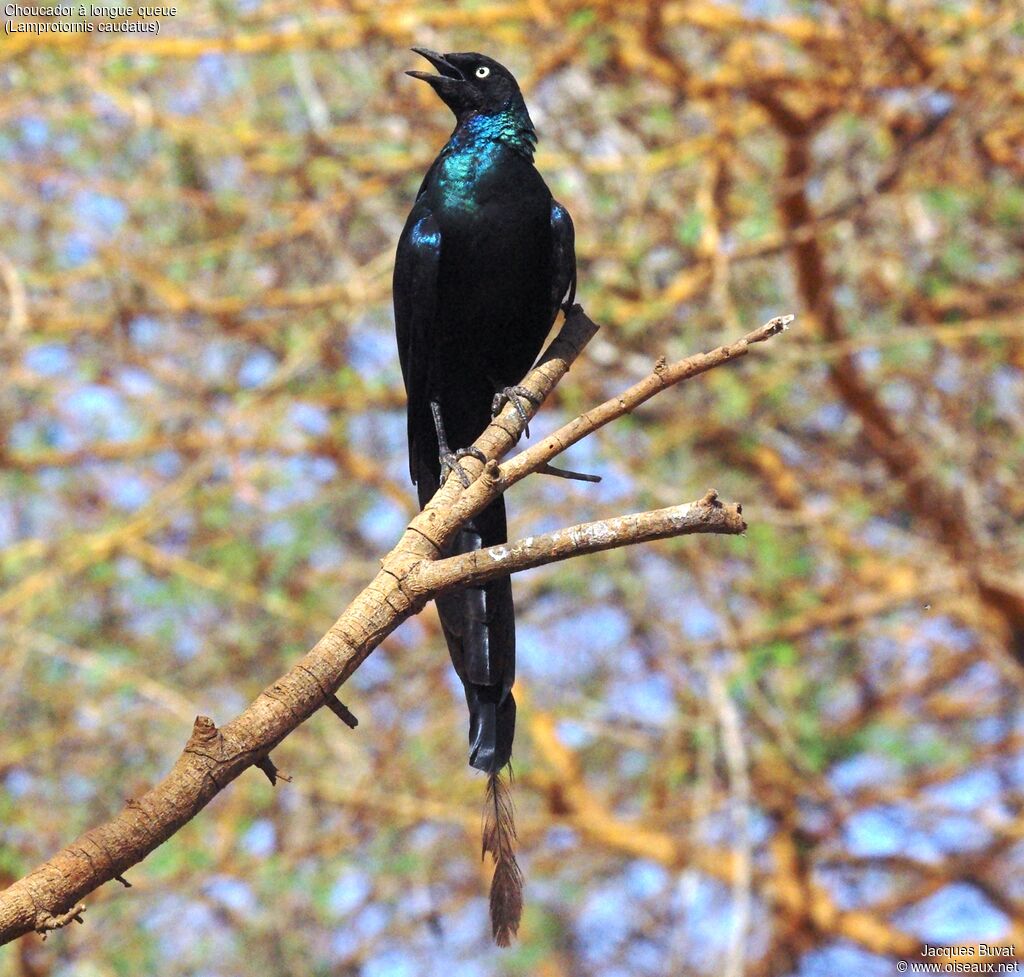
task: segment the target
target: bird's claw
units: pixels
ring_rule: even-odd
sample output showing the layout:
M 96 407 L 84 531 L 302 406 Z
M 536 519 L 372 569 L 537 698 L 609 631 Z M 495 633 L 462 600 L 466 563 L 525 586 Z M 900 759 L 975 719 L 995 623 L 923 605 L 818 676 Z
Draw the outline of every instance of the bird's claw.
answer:
M 503 388 L 495 394 L 492 403 L 492 417 L 496 417 L 507 403 L 511 403 L 523 426 L 526 437 L 530 438 L 529 425 L 529 417 L 523 405 L 522 400 L 528 401 L 535 407 L 540 405 L 542 399 L 521 384 Z
M 439 456 L 440 466 L 440 480 L 442 484 L 451 472 L 455 472 L 464 488 L 468 488 L 471 483 L 470 477 L 460 463 L 461 458 L 473 457 L 485 465 L 488 459 L 480 449 L 471 446 L 454 451 L 442 450 Z

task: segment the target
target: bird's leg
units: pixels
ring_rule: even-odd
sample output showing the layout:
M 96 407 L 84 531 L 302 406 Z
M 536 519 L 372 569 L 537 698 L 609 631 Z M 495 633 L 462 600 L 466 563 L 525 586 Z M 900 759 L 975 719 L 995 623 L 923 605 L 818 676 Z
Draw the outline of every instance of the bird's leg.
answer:
M 540 405 L 542 399 L 522 385 L 506 386 L 496 393 L 492 402 L 492 417 L 496 417 L 507 403 L 511 403 L 518 416 L 523 424 L 526 437 L 530 438 L 529 425 L 529 418 L 525 408 L 523 407 L 522 400 L 527 400 L 536 407 Z
M 432 400 L 430 404 L 435 426 L 438 444 L 440 468 L 440 481 L 442 485 L 448 474 L 453 471 L 457 474 L 464 488 L 469 488 L 471 480 L 463 467 L 459 463 L 462 458 L 473 457 L 485 464 L 487 459 L 483 452 L 472 446 L 459 449 L 453 452 L 448 445 L 441 413 L 440 403 L 436 400 Z

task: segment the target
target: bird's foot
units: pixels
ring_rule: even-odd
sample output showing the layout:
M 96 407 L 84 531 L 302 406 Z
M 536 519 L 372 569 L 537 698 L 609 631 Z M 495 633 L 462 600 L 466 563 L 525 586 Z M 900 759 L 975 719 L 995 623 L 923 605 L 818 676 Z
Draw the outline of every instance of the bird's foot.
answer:
M 448 450 L 445 445 L 439 453 L 440 469 L 440 480 L 442 484 L 450 473 L 454 471 L 465 489 L 471 485 L 471 480 L 468 474 L 460 463 L 461 459 L 467 457 L 473 457 L 485 465 L 488 459 L 480 449 L 471 446 L 454 451 Z
M 530 438 L 529 425 L 529 416 L 521 401 L 526 400 L 535 407 L 540 405 L 542 399 L 527 388 L 521 385 L 507 386 L 496 393 L 492 402 L 492 417 L 496 417 L 507 403 L 511 403 L 523 426 L 526 437 Z

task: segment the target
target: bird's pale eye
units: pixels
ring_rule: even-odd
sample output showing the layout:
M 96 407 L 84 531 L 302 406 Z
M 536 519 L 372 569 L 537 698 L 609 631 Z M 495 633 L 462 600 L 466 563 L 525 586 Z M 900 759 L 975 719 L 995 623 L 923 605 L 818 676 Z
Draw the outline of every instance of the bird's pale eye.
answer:
M 477 68 L 475 72 L 476 77 L 480 79 L 486 78 L 490 75 L 490 71 L 489 67 L 481 65 Z

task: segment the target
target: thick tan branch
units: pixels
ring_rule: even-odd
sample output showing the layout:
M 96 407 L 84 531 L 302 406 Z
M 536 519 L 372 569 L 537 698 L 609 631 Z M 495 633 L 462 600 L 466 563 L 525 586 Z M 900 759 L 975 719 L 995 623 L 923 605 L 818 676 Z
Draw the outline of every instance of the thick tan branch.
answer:
M 500 470 L 495 462 L 466 490 L 456 478 L 449 478 L 424 510 L 413 520 L 374 578 L 308 653 L 234 719 L 219 729 L 211 719 L 198 717 L 188 744 L 167 776 L 108 822 L 88 831 L 35 870 L 0 893 L 0 945 L 32 930 L 45 932 L 81 915 L 80 899 L 107 881 L 116 880 L 195 816 L 225 787 L 251 765 L 274 769 L 266 761 L 270 752 L 313 713 L 330 702 L 337 690 L 389 633 L 436 594 L 442 583 L 432 565 L 461 524 L 513 481 L 535 470 L 566 447 L 670 385 L 745 354 L 751 344 L 779 333 L 791 316 L 772 321 L 736 343 L 669 366 L 659 363 L 651 377 L 580 418 Z M 576 528 L 591 538 L 574 543 L 569 529 L 563 539 L 539 537 L 523 550 L 517 569 L 615 545 L 697 531 L 742 532 L 739 507 L 725 506 L 708 497 L 696 504 Z M 557 338 L 523 383 L 541 400 L 549 395 L 597 329 L 577 305 L 569 313 Z M 522 424 L 508 407 L 487 429 L 476 444 L 491 458 L 502 458 L 518 441 Z M 454 573 L 448 561 L 443 586 L 456 586 L 472 578 L 470 566 Z
M 315 646 L 291 670 L 266 689 L 239 716 L 219 729 L 208 717 L 198 717 L 188 744 L 167 776 L 138 799 L 132 799 L 113 819 L 88 831 L 29 874 L 0 893 L 0 945 L 32 930 L 43 932 L 63 925 L 80 913 L 80 899 L 104 883 L 116 879 L 196 816 L 220 791 L 249 767 L 258 764 L 288 735 L 333 697 L 338 688 L 393 629 L 421 608 L 431 594 L 414 596 L 402 582 L 421 561 L 435 558 L 446 539 L 459 527 L 448 518 L 454 500 L 463 489 L 457 479 L 449 479 L 425 511 L 414 519 L 371 583 L 359 594 Z M 549 394 L 597 330 L 578 305 L 571 310 L 556 338 L 526 381 L 541 399 Z M 493 454 L 505 454 L 519 436 L 514 424 L 493 423 L 480 439 Z
M 639 543 L 697 533 L 740 535 L 746 528 L 739 505 L 721 502 L 712 489 L 700 501 L 578 525 L 543 535 L 530 537 L 433 562 L 421 564 L 409 582 L 411 586 L 434 594 L 468 584 L 481 584 L 498 577 L 574 557 Z

